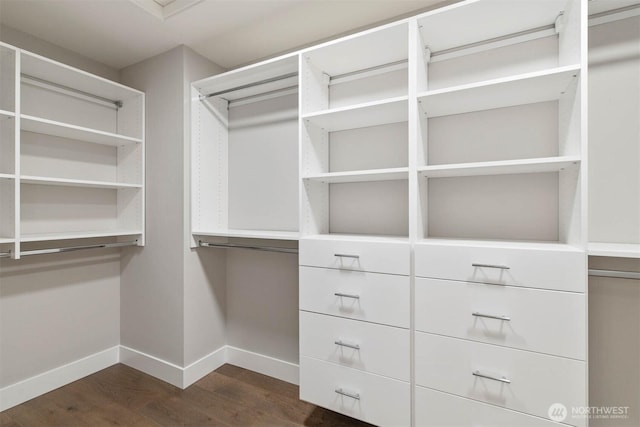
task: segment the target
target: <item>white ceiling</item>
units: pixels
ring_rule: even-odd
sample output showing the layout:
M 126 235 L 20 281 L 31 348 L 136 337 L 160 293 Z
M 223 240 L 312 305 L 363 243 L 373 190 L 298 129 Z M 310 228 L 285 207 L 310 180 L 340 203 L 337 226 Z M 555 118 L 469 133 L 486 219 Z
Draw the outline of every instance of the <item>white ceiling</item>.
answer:
M 343 33 L 433 6 L 443 0 L 201 0 L 173 15 L 159 18 L 140 6 L 140 0 L 0 0 L 0 23 L 33 35 L 115 68 L 120 69 L 183 44 L 225 68 L 232 68 Z M 159 3 L 168 3 L 171 7 L 172 1 L 154 0 Z

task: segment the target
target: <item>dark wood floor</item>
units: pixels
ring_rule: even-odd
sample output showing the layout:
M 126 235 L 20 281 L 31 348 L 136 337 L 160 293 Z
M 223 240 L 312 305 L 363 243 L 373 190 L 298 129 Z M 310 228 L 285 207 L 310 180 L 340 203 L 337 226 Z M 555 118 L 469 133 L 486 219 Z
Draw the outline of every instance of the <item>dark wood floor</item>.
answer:
M 177 388 L 131 368 L 120 364 L 104 370 L 0 413 L 0 427 L 60 426 L 94 426 L 109 425 L 132 426 L 329 426 L 369 426 L 344 416 L 311 405 L 298 400 L 298 387 L 272 378 L 230 365 L 225 365 L 184 390 Z

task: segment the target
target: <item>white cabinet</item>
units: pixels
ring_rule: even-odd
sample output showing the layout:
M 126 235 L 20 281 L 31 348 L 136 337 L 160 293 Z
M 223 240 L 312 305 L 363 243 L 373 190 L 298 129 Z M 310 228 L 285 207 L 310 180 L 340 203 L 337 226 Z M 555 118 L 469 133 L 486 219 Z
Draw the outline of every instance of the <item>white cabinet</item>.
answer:
M 2 90 L 0 132 L 1 136 L 0 193 L 3 197 L 0 242 L 11 251 L 11 257 L 20 258 L 21 243 L 92 238 L 100 238 L 136 240 L 138 245 L 144 245 L 144 158 L 144 93 L 23 50 L 1 44 Z

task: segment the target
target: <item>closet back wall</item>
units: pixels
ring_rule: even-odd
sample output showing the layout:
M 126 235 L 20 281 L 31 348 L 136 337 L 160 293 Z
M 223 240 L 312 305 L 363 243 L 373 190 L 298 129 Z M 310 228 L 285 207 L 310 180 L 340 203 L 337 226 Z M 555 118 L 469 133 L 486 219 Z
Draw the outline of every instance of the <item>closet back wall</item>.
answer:
M 120 342 L 120 252 L 116 250 L 103 250 L 30 257 L 16 261 L 9 259 L 0 259 L 0 389 L 99 352 L 114 348 Z M 118 71 L 67 50 L 8 27 L 2 26 L 0 40 L 106 77 L 117 80 Z M 88 244 L 84 241 L 77 244 Z

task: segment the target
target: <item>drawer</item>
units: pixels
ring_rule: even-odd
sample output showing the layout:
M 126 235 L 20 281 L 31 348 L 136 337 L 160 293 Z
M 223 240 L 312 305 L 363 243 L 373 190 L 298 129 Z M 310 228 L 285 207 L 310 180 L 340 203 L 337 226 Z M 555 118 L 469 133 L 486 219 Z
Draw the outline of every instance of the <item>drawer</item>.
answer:
M 417 386 L 415 392 L 416 406 L 415 422 L 416 427 L 472 427 L 481 426 L 504 427 L 559 427 L 558 423 L 480 402 Z
M 300 354 L 341 365 L 405 381 L 410 381 L 410 330 L 399 328 L 301 311 L 300 316 Z
M 586 360 L 586 303 L 584 294 L 476 283 L 416 278 L 415 307 L 416 330 L 478 341 L 583 360 Z M 505 317 L 505 321 L 491 317 Z
M 299 307 L 303 310 L 407 328 L 410 322 L 410 285 L 409 277 L 365 272 L 307 267 L 299 267 L 300 280 Z
M 300 399 L 343 414 L 358 419 L 381 426 L 409 426 L 411 421 L 410 396 L 410 387 L 408 383 L 317 360 L 312 358 L 301 356 L 300 361 Z
M 299 243 L 299 265 L 318 267 L 407 275 L 410 271 L 410 247 L 408 243 L 400 242 L 382 242 L 371 239 L 354 240 L 320 239 L 301 239 Z
M 586 252 L 577 250 L 563 249 L 542 249 L 514 247 L 477 246 L 438 244 L 421 244 L 415 246 L 415 266 L 416 276 L 423 277 L 498 284 L 579 292 L 585 292 L 586 284 Z
M 415 341 L 415 368 L 416 384 L 422 386 L 481 401 L 503 407 L 546 418 L 551 405 L 559 402 L 568 408 L 586 406 L 586 366 L 585 362 L 470 341 L 416 332 Z M 575 424 L 582 426 L 585 421 L 577 419 Z M 483 375 L 494 379 L 479 377 Z

